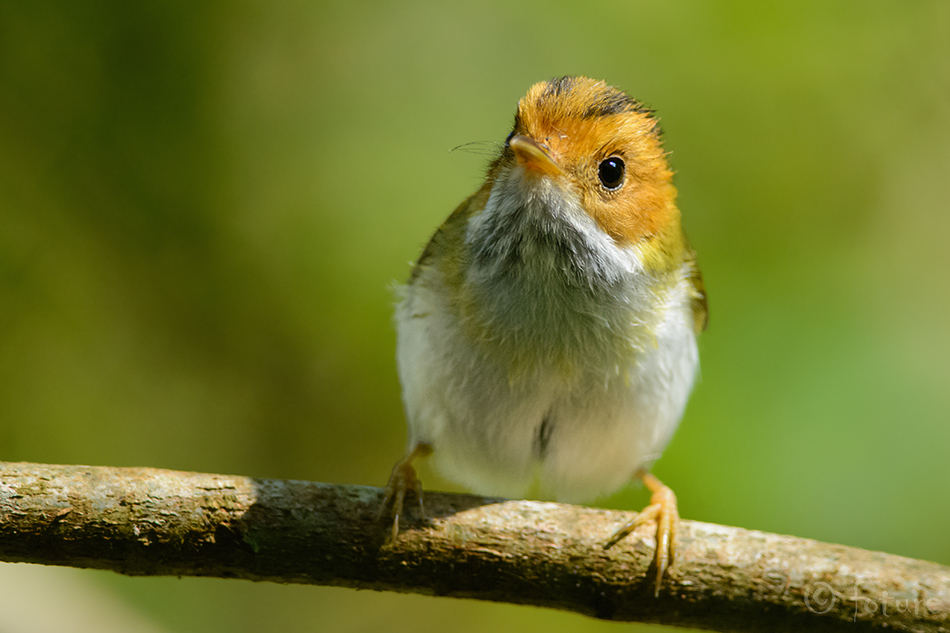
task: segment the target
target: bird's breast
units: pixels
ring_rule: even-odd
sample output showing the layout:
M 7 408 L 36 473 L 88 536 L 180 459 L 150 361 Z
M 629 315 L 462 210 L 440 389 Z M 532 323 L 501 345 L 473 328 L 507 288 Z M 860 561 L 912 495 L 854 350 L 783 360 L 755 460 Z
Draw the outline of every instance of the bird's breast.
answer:
M 652 329 L 661 317 L 664 289 L 659 281 L 644 270 L 635 246 L 620 247 L 608 236 L 569 198 L 554 192 L 547 197 L 543 190 L 530 197 L 509 197 L 493 192 L 484 210 L 470 219 L 465 241 L 469 263 L 462 285 L 462 318 L 465 330 L 477 343 L 512 365 L 512 374 L 529 376 L 550 368 L 572 375 L 582 371 L 621 371 L 630 366 L 639 351 L 652 345 Z

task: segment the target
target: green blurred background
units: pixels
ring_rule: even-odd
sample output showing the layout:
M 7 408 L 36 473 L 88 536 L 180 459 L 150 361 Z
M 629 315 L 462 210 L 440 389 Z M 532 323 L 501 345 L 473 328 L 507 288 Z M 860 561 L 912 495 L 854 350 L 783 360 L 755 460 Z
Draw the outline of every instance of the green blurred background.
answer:
M 516 101 L 532 83 L 560 74 L 587 74 L 619 86 L 659 110 L 677 179 L 686 228 L 700 256 L 710 298 L 711 324 L 701 341 L 703 374 L 680 430 L 655 471 L 679 493 L 683 517 L 820 539 L 950 564 L 950 389 L 947 384 L 950 348 L 950 3 L 806 2 L 777 7 L 751 2 L 431 2 L 252 3 L 4 2 L 0 5 L 0 460 L 138 466 L 380 485 L 403 448 L 405 433 L 394 361 L 393 291 L 433 229 L 481 180 L 487 157 L 451 148 L 473 141 L 500 142 L 508 132 Z M 205 579 L 131 579 L 108 573 L 0 564 L 0 631 L 21 612 L 69 622 L 70 630 L 179 631 L 233 630 L 548 631 L 557 626 L 597 632 L 613 625 L 539 609 L 370 592 Z M 639 510 L 648 495 L 632 487 L 599 504 Z M 457 490 L 424 468 L 427 487 Z M 73 600 L 88 606 L 86 616 L 59 613 Z

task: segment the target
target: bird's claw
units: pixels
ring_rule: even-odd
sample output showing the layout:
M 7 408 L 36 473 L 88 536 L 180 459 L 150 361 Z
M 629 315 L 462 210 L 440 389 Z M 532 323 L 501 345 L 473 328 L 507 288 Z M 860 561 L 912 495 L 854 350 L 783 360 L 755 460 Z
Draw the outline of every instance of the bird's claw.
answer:
M 420 444 L 395 465 L 384 492 L 384 497 L 377 515 L 377 521 L 381 519 L 387 507 L 391 507 L 392 527 L 392 539 L 395 540 L 399 532 L 400 518 L 403 514 L 405 498 L 408 492 L 413 492 L 418 500 L 421 517 L 425 516 L 422 485 L 412 464 L 413 459 L 429 454 L 432 450 L 428 445 Z
M 652 493 L 651 503 L 633 519 L 614 532 L 604 545 L 604 549 L 608 549 L 632 532 L 641 525 L 652 521 L 656 521 L 656 550 L 654 559 L 656 570 L 655 595 L 659 596 L 661 583 L 666 572 L 673 564 L 678 543 L 677 533 L 679 521 L 676 496 L 673 491 L 649 473 L 645 473 L 640 476 Z

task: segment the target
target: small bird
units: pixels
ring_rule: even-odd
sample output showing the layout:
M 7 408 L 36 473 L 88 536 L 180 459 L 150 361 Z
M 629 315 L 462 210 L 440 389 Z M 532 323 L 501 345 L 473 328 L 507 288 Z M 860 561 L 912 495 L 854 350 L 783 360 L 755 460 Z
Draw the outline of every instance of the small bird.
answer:
M 535 84 L 519 102 L 513 128 L 480 189 L 462 203 L 436 231 L 413 267 L 396 312 L 398 366 L 409 432 L 407 454 L 394 466 L 380 513 L 391 506 L 393 539 L 397 536 L 406 495 L 413 492 L 422 506 L 422 489 L 412 463 L 430 453 L 437 469 L 446 477 L 480 494 L 520 498 L 530 490 L 566 502 L 586 501 L 615 491 L 633 478 L 640 478 L 652 494 L 650 505 L 605 542 L 608 548 L 645 522 L 656 521 L 656 594 L 675 551 L 678 514 L 675 494 L 648 471 L 678 427 L 698 370 L 697 336 L 707 323 L 707 298 L 695 255 L 684 233 L 658 124 L 653 112 L 620 90 L 587 77 L 567 76 Z

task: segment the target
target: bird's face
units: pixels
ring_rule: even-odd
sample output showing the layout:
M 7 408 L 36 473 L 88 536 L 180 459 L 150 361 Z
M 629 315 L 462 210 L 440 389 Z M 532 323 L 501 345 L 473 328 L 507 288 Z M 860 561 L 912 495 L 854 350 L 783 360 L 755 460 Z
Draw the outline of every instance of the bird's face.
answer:
M 543 199 L 552 212 L 578 210 L 593 220 L 594 225 L 618 246 L 636 248 L 646 268 L 665 269 L 668 264 L 679 261 L 684 245 L 672 176 L 661 145 L 658 123 L 650 111 L 624 93 L 602 82 L 580 77 L 566 77 L 536 84 L 519 103 L 514 125 L 502 153 L 489 170 L 489 181 L 523 202 L 535 198 Z

